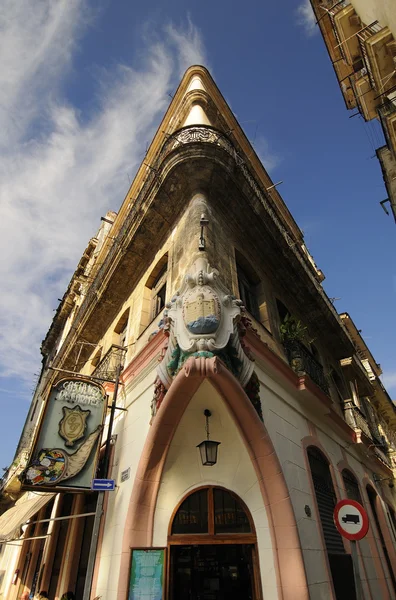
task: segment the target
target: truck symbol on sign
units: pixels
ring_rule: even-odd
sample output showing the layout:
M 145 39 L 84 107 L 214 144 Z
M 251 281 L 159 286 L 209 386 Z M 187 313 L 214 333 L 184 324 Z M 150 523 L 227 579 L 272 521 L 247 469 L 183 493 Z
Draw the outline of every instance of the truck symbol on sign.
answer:
M 346 515 L 342 517 L 343 524 L 344 523 L 351 523 L 358 524 L 360 520 L 360 519 L 359 515 L 351 514 L 346 514 Z

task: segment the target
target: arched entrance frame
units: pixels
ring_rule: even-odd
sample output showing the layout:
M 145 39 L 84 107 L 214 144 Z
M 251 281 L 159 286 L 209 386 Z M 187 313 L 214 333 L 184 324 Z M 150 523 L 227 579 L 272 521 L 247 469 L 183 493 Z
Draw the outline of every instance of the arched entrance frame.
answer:
M 136 475 L 126 521 L 123 539 L 118 590 L 118 600 L 124 600 L 127 594 L 130 553 L 130 547 L 148 547 L 152 546 L 155 507 L 162 474 L 170 444 L 179 422 L 189 402 L 205 378 L 209 380 L 223 398 L 234 420 L 248 451 L 257 475 L 264 504 L 266 508 L 273 546 L 274 558 L 277 573 L 278 593 L 279 600 L 308 600 L 309 596 L 297 527 L 291 501 L 283 473 L 272 442 L 264 425 L 259 418 L 252 404 L 237 380 L 222 364 L 217 358 L 190 358 L 173 381 L 154 420 L 143 449 Z
M 171 565 L 170 556 L 170 548 L 172 545 L 207 544 L 250 544 L 253 548 L 252 556 L 253 572 L 253 576 L 252 585 L 255 589 L 255 598 L 263 600 L 260 572 L 258 564 L 258 552 L 256 531 L 254 521 L 249 509 L 241 498 L 234 492 L 224 487 L 217 485 L 204 485 L 193 489 L 188 492 L 177 505 L 172 514 L 168 528 L 168 552 L 167 556 L 168 562 L 167 566 L 168 576 L 168 590 L 170 582 L 170 569 Z M 178 534 L 172 533 L 173 524 L 176 516 L 184 501 L 195 493 L 202 490 L 209 492 L 208 513 L 208 533 L 192 534 L 186 533 Z M 215 533 L 214 528 L 214 506 L 213 496 L 214 490 L 223 490 L 233 497 L 243 510 L 249 522 L 250 529 L 250 533 L 229 533 L 227 534 Z M 213 525 L 213 530 L 211 531 L 210 525 Z

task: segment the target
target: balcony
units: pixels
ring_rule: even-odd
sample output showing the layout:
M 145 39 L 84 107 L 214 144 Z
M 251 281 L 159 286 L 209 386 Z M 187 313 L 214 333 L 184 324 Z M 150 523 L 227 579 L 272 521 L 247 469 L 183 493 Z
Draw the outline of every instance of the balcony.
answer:
M 378 116 L 377 105 L 378 107 L 378 93 L 373 89 L 365 67 L 359 73 L 355 73 L 354 77 L 351 79 L 358 107 L 360 112 L 366 121 L 372 120 Z
M 390 149 L 392 150 L 394 155 L 396 156 L 396 98 L 391 99 L 393 100 L 388 100 L 379 107 L 378 110 L 380 117 L 381 123 L 383 127 L 385 137 Z
M 375 454 L 378 459 L 390 469 L 393 469 L 393 465 L 392 462 L 387 453 L 387 450 L 384 450 L 382 446 L 376 447 L 378 446 L 374 446 L 373 449 Z
M 101 381 L 112 382 L 116 380 L 118 368 L 123 365 L 127 349 L 117 345 L 112 345 L 97 366 L 91 375 L 91 377 L 96 378 Z
M 385 185 L 390 203 L 391 208 L 395 222 L 396 222 L 396 146 L 393 153 L 389 146 L 387 144 L 376 151 L 380 164 Z
M 363 27 L 359 18 L 351 4 L 344 7 L 341 5 L 337 6 L 338 12 L 330 11 L 331 18 L 342 54 L 347 63 L 352 67 L 360 55 L 360 49 L 359 42 L 356 35 Z
M 347 400 L 344 405 L 344 415 L 347 423 L 355 432 L 357 436 L 356 442 L 360 444 L 364 443 L 364 447 L 372 451 L 376 458 L 378 458 L 384 465 L 390 469 L 392 469 L 392 462 L 388 454 L 388 447 L 379 434 L 377 427 L 368 421 L 365 415 L 351 400 Z M 365 436 L 362 438 L 362 433 Z
M 283 344 L 290 366 L 299 376 L 308 375 L 315 384 L 329 397 L 329 386 L 323 370 L 322 366 L 305 346 L 299 340 L 285 340 Z
M 350 400 L 346 400 L 344 406 L 344 413 L 345 419 L 349 426 L 358 434 L 363 433 L 370 442 L 373 442 L 372 434 L 367 420 L 365 414 Z M 358 441 L 361 441 L 359 434 L 358 436 Z
M 372 85 L 381 95 L 392 88 L 396 83 L 394 54 L 395 50 L 393 47 L 394 43 L 393 35 L 387 27 L 381 27 L 376 20 L 375 22 L 361 30 L 357 35 L 359 42 L 363 59 Z
M 338 12 L 341 11 L 351 3 L 344 1 L 336 2 L 332 0 L 311 0 L 312 5 L 332 63 L 337 76 L 346 105 L 348 109 L 356 107 L 356 100 L 351 86 L 349 83 L 349 78 L 353 73 L 352 67 L 348 64 L 341 39 L 337 30 L 335 23 L 335 18 Z

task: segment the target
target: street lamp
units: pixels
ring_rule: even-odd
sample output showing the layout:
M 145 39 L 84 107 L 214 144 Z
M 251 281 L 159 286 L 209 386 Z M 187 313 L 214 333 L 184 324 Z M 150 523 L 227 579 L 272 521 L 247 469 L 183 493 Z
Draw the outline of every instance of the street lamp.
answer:
M 212 466 L 216 464 L 217 460 L 217 453 L 220 442 L 212 441 L 209 438 L 209 418 L 211 414 L 210 410 L 205 409 L 204 414 L 206 418 L 206 429 L 207 439 L 202 442 L 197 446 L 200 452 L 202 464 L 204 466 Z

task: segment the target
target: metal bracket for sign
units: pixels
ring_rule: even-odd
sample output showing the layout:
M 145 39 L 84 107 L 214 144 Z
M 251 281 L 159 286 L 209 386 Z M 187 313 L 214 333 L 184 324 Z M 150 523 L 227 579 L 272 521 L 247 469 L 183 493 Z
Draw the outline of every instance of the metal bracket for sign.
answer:
M 54 367 L 51 367 L 50 365 L 49 369 L 55 371 L 64 373 L 76 376 L 82 378 L 86 380 L 100 381 L 110 383 L 115 383 L 115 379 L 103 378 L 90 375 L 85 375 L 81 373 L 68 370 Z M 124 385 L 124 383 L 120 381 L 119 380 L 118 385 Z
M 128 411 L 128 409 L 123 407 L 116 407 L 118 406 L 114 407 L 114 410 Z M 112 405 L 108 405 L 108 408 L 112 408 Z

